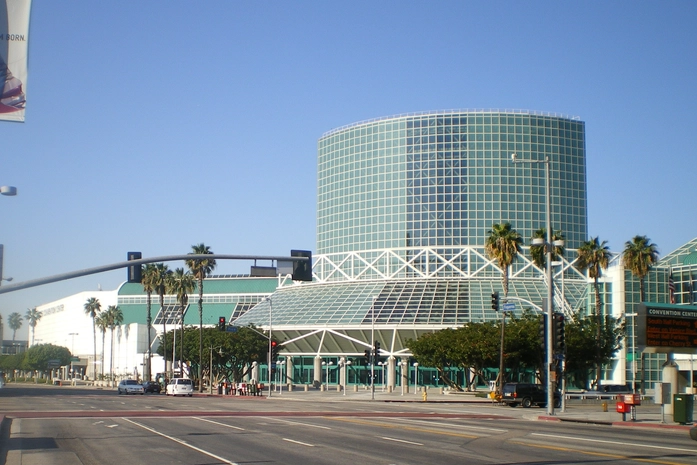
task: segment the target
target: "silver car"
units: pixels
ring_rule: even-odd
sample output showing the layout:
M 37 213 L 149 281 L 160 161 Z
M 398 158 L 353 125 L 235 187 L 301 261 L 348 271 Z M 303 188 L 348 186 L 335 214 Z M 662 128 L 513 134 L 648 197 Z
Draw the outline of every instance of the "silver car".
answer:
M 139 394 L 144 395 L 144 389 L 142 385 L 138 381 L 131 379 L 121 380 L 118 386 L 118 394 Z

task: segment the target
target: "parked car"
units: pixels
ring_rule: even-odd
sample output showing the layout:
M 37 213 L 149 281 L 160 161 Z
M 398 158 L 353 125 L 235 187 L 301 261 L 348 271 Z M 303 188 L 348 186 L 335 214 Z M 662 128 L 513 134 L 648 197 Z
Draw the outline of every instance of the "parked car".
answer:
M 511 407 L 519 405 L 526 408 L 536 405 L 540 407 L 547 407 L 547 392 L 545 387 L 541 385 L 528 383 L 508 383 L 503 386 L 502 401 Z M 554 407 L 557 408 L 561 407 L 561 396 L 559 392 L 554 392 Z
M 170 395 L 175 396 L 180 395 L 184 396 L 185 395 L 191 397 L 193 394 L 193 385 L 192 380 L 185 378 L 172 378 L 166 388 L 166 395 Z
M 159 382 L 153 381 L 148 381 L 143 383 L 143 388 L 145 393 L 153 393 L 160 394 L 162 389 L 162 387 Z
M 131 379 L 127 379 L 119 382 L 118 387 L 118 394 L 139 394 L 143 395 L 144 391 L 143 386 L 136 380 Z
M 611 384 L 609 385 L 601 385 L 597 391 L 597 392 L 601 393 L 616 394 L 622 394 L 633 393 L 630 387 L 626 385 Z

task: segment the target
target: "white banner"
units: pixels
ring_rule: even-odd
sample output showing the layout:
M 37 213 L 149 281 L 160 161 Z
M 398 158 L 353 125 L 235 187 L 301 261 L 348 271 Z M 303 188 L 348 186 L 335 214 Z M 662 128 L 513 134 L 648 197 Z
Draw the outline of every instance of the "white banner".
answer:
M 0 82 L 2 86 L 0 97 L 0 120 L 24 122 L 25 117 L 26 92 L 27 76 L 27 62 L 31 0 L 0 0 Z

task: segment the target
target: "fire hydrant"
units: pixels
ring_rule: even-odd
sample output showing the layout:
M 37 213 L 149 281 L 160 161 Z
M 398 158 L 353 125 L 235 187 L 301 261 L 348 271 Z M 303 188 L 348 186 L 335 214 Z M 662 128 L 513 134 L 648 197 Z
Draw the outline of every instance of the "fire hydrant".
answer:
M 427 402 L 427 391 L 425 387 L 424 387 L 422 395 L 422 398 L 423 402 Z

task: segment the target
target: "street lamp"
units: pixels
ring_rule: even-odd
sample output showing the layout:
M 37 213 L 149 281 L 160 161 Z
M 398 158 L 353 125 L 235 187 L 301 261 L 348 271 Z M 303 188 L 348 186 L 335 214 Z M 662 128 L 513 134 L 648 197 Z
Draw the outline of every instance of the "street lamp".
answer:
M 343 368 L 344 374 L 344 379 L 343 394 L 345 397 L 346 393 L 348 378 L 348 367 L 351 365 L 352 361 L 350 360 L 346 360 L 341 362 L 341 364 Z
M 545 169 L 546 239 L 537 238 L 532 241 L 532 245 L 545 245 L 546 259 L 546 272 L 547 290 L 546 313 L 547 328 L 546 333 L 546 352 L 547 400 L 547 412 L 550 416 L 554 414 L 554 385 L 552 380 L 553 364 L 553 293 L 552 270 L 552 247 L 551 206 L 550 173 L 550 160 L 547 155 L 543 160 L 517 160 L 517 154 L 513 153 L 511 156 L 512 163 L 545 164 Z
M 277 378 L 278 376 L 277 382 L 280 393 L 282 396 L 282 389 L 284 382 L 283 373 L 283 369 L 285 364 L 285 360 L 280 360 L 276 362 L 279 367 L 277 371 Z
M 418 394 L 418 366 L 419 366 L 418 362 L 415 362 L 413 365 L 415 369 L 415 376 L 414 381 L 415 393 Z
M 71 378 L 74 378 L 74 367 L 73 363 L 74 355 L 74 340 L 75 336 L 79 335 L 79 333 L 69 333 L 68 335 L 72 337 L 71 350 L 71 363 L 70 367 L 71 373 Z
M 328 391 L 329 373 L 329 367 L 334 364 L 333 363 L 332 361 L 322 361 L 322 365 L 325 366 L 325 390 Z
M 372 300 L 371 313 L 371 349 L 372 356 L 370 357 L 371 361 L 370 367 L 371 367 L 370 374 L 371 372 L 371 400 L 375 400 L 375 386 L 374 388 L 375 381 L 374 372 L 375 360 L 377 355 L 375 349 L 375 336 L 374 332 L 375 316 L 375 309 L 376 303 L 378 296 L 373 296 Z
M 209 391 L 212 396 L 213 392 L 213 350 L 218 348 L 218 352 L 219 356 L 223 356 L 222 346 L 215 347 L 211 346 L 210 347 L 210 353 L 209 376 Z M 199 381 L 202 382 L 202 379 Z

